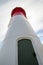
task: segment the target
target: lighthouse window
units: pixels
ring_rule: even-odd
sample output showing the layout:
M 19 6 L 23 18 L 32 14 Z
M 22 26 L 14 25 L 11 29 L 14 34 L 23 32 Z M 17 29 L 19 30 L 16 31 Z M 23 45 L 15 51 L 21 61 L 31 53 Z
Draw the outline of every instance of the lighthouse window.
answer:
M 37 60 L 35 52 L 33 47 L 32 44 L 31 40 L 27 39 L 22 39 L 18 41 L 18 65 L 39 65 Z

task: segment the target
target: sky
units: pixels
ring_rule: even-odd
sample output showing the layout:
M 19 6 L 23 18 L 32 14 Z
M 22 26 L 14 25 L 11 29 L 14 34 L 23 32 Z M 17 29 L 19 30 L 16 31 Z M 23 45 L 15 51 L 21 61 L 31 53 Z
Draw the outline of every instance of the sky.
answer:
M 4 40 L 6 33 L 8 29 L 8 25 L 10 21 L 11 17 L 11 13 L 12 9 L 18 6 L 19 7 L 21 7 L 25 9 L 27 15 L 27 19 L 33 28 L 35 32 L 39 38 L 42 44 L 43 44 L 43 0 L 0 0 L 0 49 L 1 47 L 3 39 Z

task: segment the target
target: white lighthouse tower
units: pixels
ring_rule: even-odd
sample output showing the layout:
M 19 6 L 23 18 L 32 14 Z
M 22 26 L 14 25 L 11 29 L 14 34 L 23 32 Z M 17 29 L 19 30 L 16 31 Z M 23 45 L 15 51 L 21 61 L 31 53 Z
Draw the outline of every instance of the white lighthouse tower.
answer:
M 25 10 L 20 7 L 17 7 L 13 9 L 11 14 L 11 18 L 10 22 L 8 26 L 8 30 L 5 38 L 3 42 L 3 45 L 1 49 L 0 56 L 0 65 L 43 65 L 43 58 L 42 55 L 43 57 L 41 49 L 41 44 L 39 39 L 34 32 L 30 24 L 27 20 L 25 11 L 23 11 Z

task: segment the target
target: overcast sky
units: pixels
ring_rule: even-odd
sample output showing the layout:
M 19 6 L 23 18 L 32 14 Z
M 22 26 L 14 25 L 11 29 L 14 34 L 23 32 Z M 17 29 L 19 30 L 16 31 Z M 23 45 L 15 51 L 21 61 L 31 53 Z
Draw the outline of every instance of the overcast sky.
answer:
M 11 18 L 11 12 L 13 8 L 18 7 L 16 6 L 23 7 L 25 10 L 27 15 L 27 19 L 32 26 L 35 32 L 39 37 L 41 41 L 42 44 L 43 42 L 43 0 L 0 0 L 0 40 L 1 42 L 4 38 L 6 34 L 8 27 L 9 22 Z

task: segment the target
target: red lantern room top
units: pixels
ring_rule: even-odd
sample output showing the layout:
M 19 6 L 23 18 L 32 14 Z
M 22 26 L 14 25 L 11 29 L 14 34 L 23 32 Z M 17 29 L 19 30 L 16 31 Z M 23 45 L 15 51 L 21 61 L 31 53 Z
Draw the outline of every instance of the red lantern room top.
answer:
M 11 17 L 13 17 L 14 14 L 14 16 L 17 15 L 21 14 L 22 15 L 23 14 L 26 18 L 26 15 L 25 10 L 20 7 L 17 7 L 13 9 L 11 13 Z

